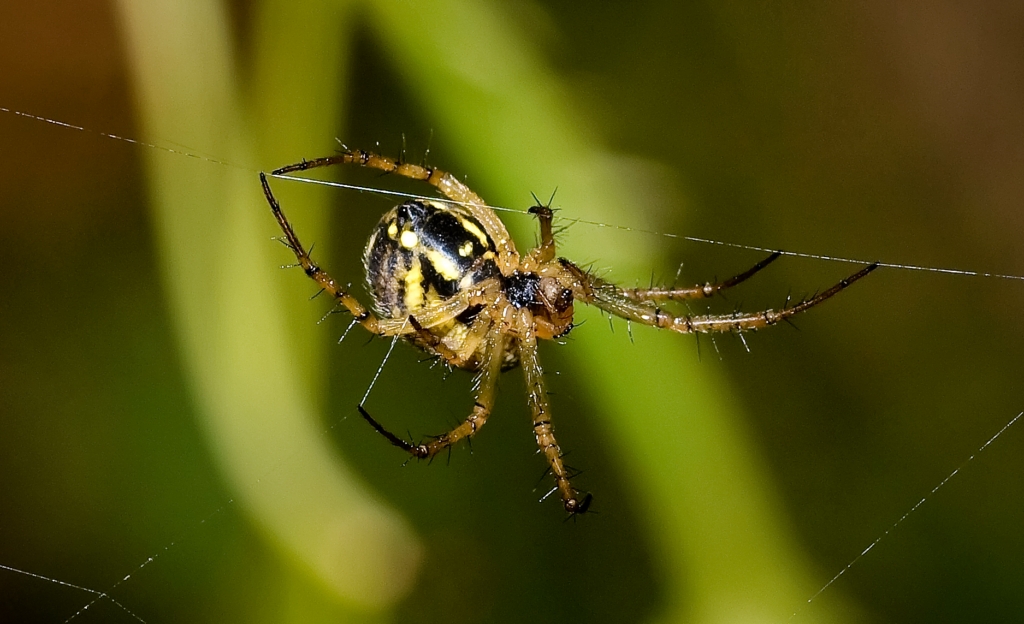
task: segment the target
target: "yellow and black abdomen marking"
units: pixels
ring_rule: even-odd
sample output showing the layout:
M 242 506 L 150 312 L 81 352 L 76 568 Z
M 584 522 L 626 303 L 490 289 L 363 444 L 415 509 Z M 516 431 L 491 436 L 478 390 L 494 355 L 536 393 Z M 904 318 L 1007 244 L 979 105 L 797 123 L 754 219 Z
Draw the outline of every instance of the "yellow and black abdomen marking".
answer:
M 369 239 L 364 254 L 366 274 L 378 314 L 383 317 L 399 319 L 427 310 L 485 279 L 499 276 L 494 243 L 477 221 L 454 210 L 441 202 L 417 200 L 407 202 L 386 213 Z M 455 327 L 445 327 L 431 332 L 441 336 Z M 452 321 L 464 331 L 466 319 Z

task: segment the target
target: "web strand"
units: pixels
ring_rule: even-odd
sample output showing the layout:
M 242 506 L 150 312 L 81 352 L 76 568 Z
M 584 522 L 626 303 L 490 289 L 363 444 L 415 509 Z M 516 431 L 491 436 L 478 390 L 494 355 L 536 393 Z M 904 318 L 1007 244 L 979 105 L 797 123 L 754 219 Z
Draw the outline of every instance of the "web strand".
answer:
M 982 452 L 1014 424 L 1024 415 L 1024 410 L 1014 417 L 985 442 L 974 452 L 902 515 L 837 573 L 804 603 L 809 605 L 838 580 L 864 557 L 878 544 L 893 532 L 901 524 L 959 473 Z M 798 615 L 799 610 L 790 615 L 791 620 Z
M 731 242 L 708 238 L 669 233 L 581 219 L 572 219 L 571 222 L 586 224 L 594 227 L 646 234 L 697 243 L 750 251 L 769 253 L 779 252 L 782 256 L 848 264 L 866 265 L 876 261 L 870 260 L 806 252 L 778 250 L 762 246 Z M 186 149 L 176 149 L 119 135 L 90 129 L 86 127 L 0 106 L 1 112 L 126 143 L 215 164 L 257 173 L 259 169 L 238 165 L 229 161 L 201 155 Z M 1020 275 L 913 264 L 878 261 L 880 267 L 911 271 L 984 278 L 1024 281 L 1024 275 Z M 291 175 L 274 175 L 275 178 L 371 193 L 379 195 L 415 199 L 428 199 L 458 204 L 450 200 L 414 194 Z M 498 206 L 488 206 L 493 210 L 501 212 L 528 214 L 526 211 Z
M 371 392 L 382 372 L 385 365 L 389 359 L 401 334 L 401 331 L 394 336 L 388 349 L 381 363 L 377 369 L 359 404 L 361 406 L 365 406 Z M 403 323 L 402 330 L 405 330 L 405 325 Z
M 2 112 L 68 129 L 79 131 L 130 144 L 215 164 L 223 166 L 257 172 L 254 168 L 241 166 L 228 161 L 201 155 L 194 152 L 182 149 L 176 149 L 123 136 L 105 132 L 93 130 L 89 128 L 21 111 L 0 106 L 0 112 Z
M 573 223 L 580 223 L 595 227 L 650 235 L 708 245 L 766 253 L 777 253 L 789 257 L 848 264 L 866 265 L 876 263 L 871 260 L 805 252 L 779 250 L 762 246 L 731 242 L 708 238 L 661 232 L 634 227 L 610 224 L 583 219 L 569 219 Z M 428 199 L 456 205 L 461 203 L 452 200 L 384 189 L 378 189 L 331 181 L 292 175 L 274 175 L 275 178 L 375 194 L 385 196 L 413 199 Z M 1024 275 L 1019 275 L 912 264 L 879 261 L 877 266 L 902 270 L 984 278 L 1024 281 Z M 527 211 L 505 207 L 488 205 L 494 211 L 529 215 Z
M 144 620 L 107 593 L 96 590 L 83 586 L 2 564 L 0 564 L 0 569 L 21 575 L 92 594 L 94 599 L 65 621 L 69 621 L 89 608 L 98 601 L 105 599 L 112 603 L 139 622 L 146 624 Z
M 862 259 L 806 252 L 778 250 L 762 246 L 650 230 L 581 219 L 572 219 L 571 222 L 586 224 L 594 227 L 646 234 L 702 244 L 767 253 L 779 252 L 783 256 L 839 263 L 864 265 L 873 264 L 874 260 Z M 0 111 L 9 114 L 126 143 L 215 164 L 257 173 L 257 168 L 242 166 L 225 160 L 201 155 L 186 149 L 176 149 L 119 135 L 90 129 L 86 127 L 0 106 Z M 1024 275 L 1019 275 L 894 262 L 878 261 L 880 267 L 911 271 L 984 278 L 1024 281 Z M 423 195 L 367 187 L 292 175 L 275 175 L 276 178 L 376 194 L 378 195 L 416 199 L 425 199 Z M 489 206 L 495 211 L 512 213 L 527 214 L 527 211 L 498 206 Z M 458 202 L 430 197 L 432 201 Z

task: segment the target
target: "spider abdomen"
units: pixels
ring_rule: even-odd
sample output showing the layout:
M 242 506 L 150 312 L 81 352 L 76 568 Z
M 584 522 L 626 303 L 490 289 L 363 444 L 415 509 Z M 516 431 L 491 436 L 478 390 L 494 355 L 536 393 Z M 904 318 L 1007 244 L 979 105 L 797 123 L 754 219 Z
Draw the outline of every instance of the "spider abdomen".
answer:
M 383 318 L 402 319 L 426 312 L 485 280 L 499 276 L 494 243 L 476 220 L 441 202 L 426 200 L 414 200 L 399 205 L 384 215 L 369 239 L 364 254 L 364 266 L 377 313 Z M 469 325 L 480 309 L 472 306 L 457 318 L 426 329 L 456 352 L 468 349 L 471 353 L 464 353 L 469 368 L 476 345 L 465 345 Z M 430 352 L 436 351 L 412 334 L 411 341 Z

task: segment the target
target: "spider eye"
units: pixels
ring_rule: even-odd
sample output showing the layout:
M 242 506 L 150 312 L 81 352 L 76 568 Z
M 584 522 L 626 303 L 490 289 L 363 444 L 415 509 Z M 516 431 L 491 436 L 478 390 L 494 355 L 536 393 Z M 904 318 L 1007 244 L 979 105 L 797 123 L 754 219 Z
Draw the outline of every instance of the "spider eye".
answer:
M 554 301 L 555 309 L 560 312 L 564 311 L 572 307 L 573 301 L 574 299 L 572 290 L 563 288 Z
M 573 291 L 564 287 L 560 281 L 554 278 L 544 278 L 541 284 L 541 290 L 545 304 L 552 312 L 559 313 L 563 313 L 572 308 L 574 300 Z

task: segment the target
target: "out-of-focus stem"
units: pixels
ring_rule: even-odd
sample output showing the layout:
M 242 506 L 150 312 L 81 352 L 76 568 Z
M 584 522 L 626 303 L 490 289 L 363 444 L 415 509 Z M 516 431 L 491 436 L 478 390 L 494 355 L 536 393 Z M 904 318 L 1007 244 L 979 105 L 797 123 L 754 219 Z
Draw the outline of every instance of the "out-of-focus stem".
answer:
M 289 149 L 281 137 L 294 130 L 299 140 L 320 132 L 330 137 L 341 88 L 318 85 L 314 79 L 337 77 L 340 45 L 328 39 L 344 35 L 338 9 L 311 17 L 309 3 L 267 3 L 256 21 L 267 30 L 253 38 L 261 60 L 252 101 L 242 96 L 225 9 L 218 1 L 124 0 L 117 3 L 128 50 L 142 130 L 148 141 L 171 139 L 198 152 L 213 154 L 238 166 L 226 167 L 151 151 L 145 154 L 154 223 L 165 283 L 183 360 L 214 455 L 238 501 L 287 557 L 352 606 L 381 610 L 406 594 L 416 571 L 421 548 L 403 519 L 382 504 L 352 474 L 327 446 L 315 419 L 316 394 L 311 383 L 311 354 L 317 354 L 309 333 L 289 328 L 276 273 L 281 260 L 269 239 L 275 233 L 254 170 Z M 309 95 L 323 111 L 286 111 L 269 126 L 267 110 L 281 110 L 274 100 L 283 86 L 298 100 Z M 305 64 L 322 63 L 321 72 L 312 67 L 304 80 L 286 76 L 289 51 Z M 311 47 L 336 56 L 306 54 Z

